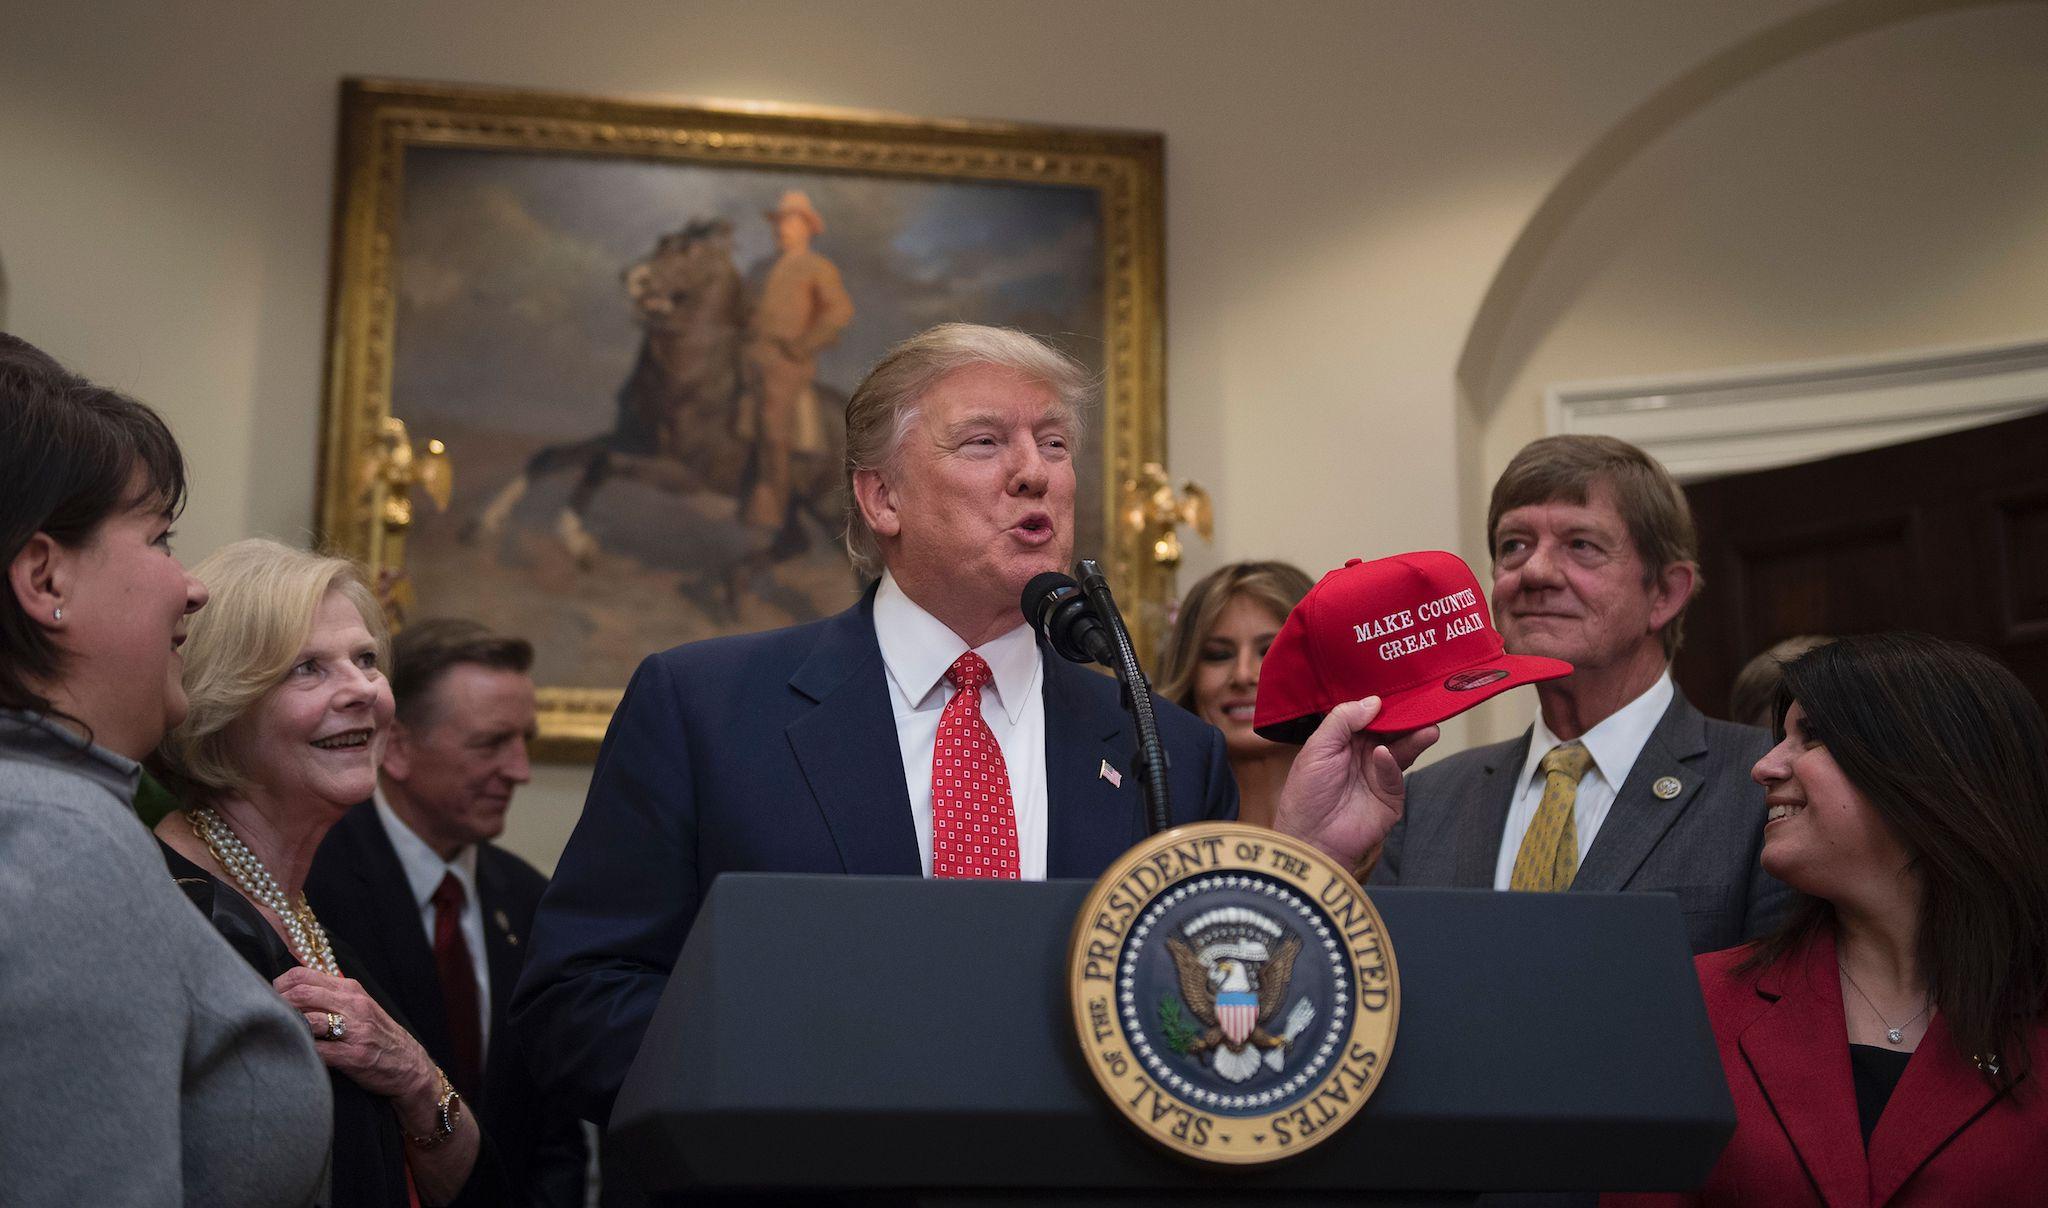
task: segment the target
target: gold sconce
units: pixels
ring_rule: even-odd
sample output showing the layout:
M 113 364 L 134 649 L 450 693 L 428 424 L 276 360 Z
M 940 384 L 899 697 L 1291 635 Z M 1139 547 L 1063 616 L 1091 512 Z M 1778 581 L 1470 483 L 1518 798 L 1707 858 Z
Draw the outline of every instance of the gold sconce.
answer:
M 1146 462 L 1135 478 L 1126 479 L 1122 489 L 1121 512 L 1125 526 L 1149 546 L 1154 563 L 1171 569 L 1179 564 L 1183 551 L 1177 530 L 1181 525 L 1192 527 L 1205 542 L 1213 540 L 1213 511 L 1210 497 L 1204 488 L 1191 480 L 1183 482 L 1178 493 L 1174 490 L 1164 467 L 1160 463 Z
M 452 495 L 452 465 L 442 440 L 430 438 L 422 451 L 415 448 L 402 420 L 388 416 L 383 418 L 369 454 L 361 464 L 359 489 L 369 520 L 366 548 L 367 562 L 377 579 L 378 592 L 394 630 L 401 624 L 406 610 L 414 602 L 412 588 L 403 573 L 405 536 L 414 521 L 413 489 L 421 489 L 438 510 L 446 511 Z

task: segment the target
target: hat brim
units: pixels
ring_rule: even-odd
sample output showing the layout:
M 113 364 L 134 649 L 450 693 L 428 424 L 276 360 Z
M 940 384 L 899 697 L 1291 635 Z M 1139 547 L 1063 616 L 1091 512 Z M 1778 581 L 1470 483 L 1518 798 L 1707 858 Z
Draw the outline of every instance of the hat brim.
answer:
M 1379 733 L 1402 733 L 1445 721 L 1513 688 L 1565 677 L 1575 670 L 1570 663 L 1548 657 L 1504 655 L 1459 671 L 1446 678 L 1384 696 L 1381 711 L 1366 728 Z
M 1445 721 L 1513 688 L 1569 676 L 1575 671 L 1570 663 L 1545 657 L 1504 654 L 1427 683 L 1382 696 L 1381 710 L 1364 729 L 1379 734 L 1405 733 Z M 1272 741 L 1297 745 L 1305 742 L 1327 715 L 1312 713 L 1255 726 L 1255 733 Z

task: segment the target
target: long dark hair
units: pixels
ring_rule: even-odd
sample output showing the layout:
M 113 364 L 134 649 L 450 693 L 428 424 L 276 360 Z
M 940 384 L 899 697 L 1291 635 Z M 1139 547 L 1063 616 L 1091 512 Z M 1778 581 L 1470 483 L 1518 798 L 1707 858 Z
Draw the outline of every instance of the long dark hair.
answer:
M 2048 1007 L 2048 727 L 2040 707 L 2013 673 L 1975 647 L 1918 634 L 1891 633 L 1840 638 L 1785 665 L 1775 709 L 1780 734 L 1791 702 L 1799 702 L 1814 736 L 1907 849 L 1925 891 L 1918 922 L 1919 956 L 1933 1000 L 1961 1049 L 1995 1085 L 2011 1085 L 2027 1064 L 2026 1033 Z M 1743 967 L 1760 968 L 1796 949 L 1833 921 L 1831 905 L 1811 897 L 1798 904 L 1778 930 L 1758 944 Z
M 35 534 L 42 533 L 72 549 L 89 543 L 107 517 L 141 506 L 174 514 L 182 505 L 186 490 L 184 458 L 167 427 L 155 411 L 116 391 L 94 385 L 62 368 L 53 358 L 15 336 L 0 331 L 0 568 L 8 567 Z M 63 672 L 58 650 L 9 586 L 0 592 L 0 707 L 50 713 L 54 706 L 34 686 L 56 680 Z M 131 493 L 131 480 L 140 474 L 140 494 Z

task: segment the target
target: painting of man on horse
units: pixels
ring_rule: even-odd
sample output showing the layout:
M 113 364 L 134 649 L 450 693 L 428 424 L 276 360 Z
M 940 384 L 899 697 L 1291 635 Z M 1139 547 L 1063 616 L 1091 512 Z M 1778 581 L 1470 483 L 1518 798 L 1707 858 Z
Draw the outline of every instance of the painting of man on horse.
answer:
M 765 539 L 725 570 L 722 598 L 708 601 L 715 611 L 732 612 L 753 571 L 808 551 L 814 539 L 806 524 L 830 537 L 844 520 L 839 470 L 844 448 L 843 394 L 815 380 L 817 352 L 835 341 L 855 313 L 835 266 L 808 246 L 824 223 L 802 191 L 789 190 L 767 217 L 783 253 L 768 270 L 764 288 L 750 291 L 733 260 L 731 222 L 700 218 L 658 238 L 650 255 L 623 270 L 621 281 L 644 333 L 632 369 L 618 391 L 614 424 L 610 432 L 541 447 L 464 527 L 463 540 L 473 543 L 497 538 L 533 482 L 555 474 L 574 475 L 574 486 L 555 519 L 554 532 L 582 567 L 591 568 L 603 549 L 584 522 L 594 499 L 612 477 L 626 478 L 676 493 L 707 491 L 731 498 L 740 521 Z
M 421 509 L 407 540 L 407 566 L 423 612 L 467 616 L 535 640 L 540 683 L 616 690 L 649 649 L 831 616 L 862 590 L 843 547 L 845 395 L 886 347 L 939 321 L 1004 324 L 1054 337 L 1099 371 L 1103 322 L 1101 214 L 1092 188 L 638 160 L 420 148 L 407 154 L 404 216 L 396 236 L 390 410 L 424 438 L 443 439 L 454 467 L 454 499 L 445 515 Z M 1099 542 L 1101 463 L 1083 450 L 1083 548 Z

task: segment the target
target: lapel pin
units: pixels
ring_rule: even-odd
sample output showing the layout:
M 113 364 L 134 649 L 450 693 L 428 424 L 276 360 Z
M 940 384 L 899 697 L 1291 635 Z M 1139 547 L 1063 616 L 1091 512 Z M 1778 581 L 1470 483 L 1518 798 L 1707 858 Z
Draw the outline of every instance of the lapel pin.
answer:
M 498 909 L 493 912 L 493 920 L 498 929 L 510 933 L 510 919 L 504 910 Z
M 1100 779 L 1108 781 L 1113 788 L 1121 788 L 1121 773 L 1114 768 L 1104 759 L 1100 765 L 1098 774 Z
M 1665 776 L 1656 780 L 1652 787 L 1653 794 L 1660 800 L 1668 801 L 1677 797 L 1682 789 L 1682 782 L 1675 776 Z

